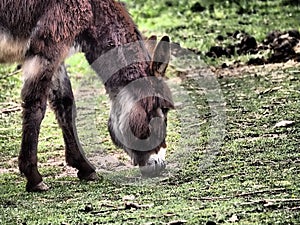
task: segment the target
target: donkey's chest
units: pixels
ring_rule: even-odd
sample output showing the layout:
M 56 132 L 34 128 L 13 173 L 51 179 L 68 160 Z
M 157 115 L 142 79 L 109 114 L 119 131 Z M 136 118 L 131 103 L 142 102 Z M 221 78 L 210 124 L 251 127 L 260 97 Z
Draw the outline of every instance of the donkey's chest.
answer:
M 21 62 L 24 60 L 25 54 L 29 46 L 29 39 L 17 39 L 12 37 L 8 34 L 2 32 L 1 34 L 0 32 L 0 63 L 6 63 Z

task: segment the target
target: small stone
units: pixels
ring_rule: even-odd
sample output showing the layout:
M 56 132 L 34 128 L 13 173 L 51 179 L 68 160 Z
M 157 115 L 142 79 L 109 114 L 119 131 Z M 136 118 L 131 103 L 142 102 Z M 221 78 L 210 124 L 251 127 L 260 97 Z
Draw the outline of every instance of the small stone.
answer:
M 228 68 L 228 65 L 225 63 L 224 63 L 220 66 L 224 69 L 225 68 Z
M 220 41 L 224 41 L 224 36 L 222 35 L 218 35 L 216 38 L 216 40 Z
M 86 205 L 84 209 L 84 212 L 89 212 L 93 211 L 93 207 L 91 203 L 90 203 Z

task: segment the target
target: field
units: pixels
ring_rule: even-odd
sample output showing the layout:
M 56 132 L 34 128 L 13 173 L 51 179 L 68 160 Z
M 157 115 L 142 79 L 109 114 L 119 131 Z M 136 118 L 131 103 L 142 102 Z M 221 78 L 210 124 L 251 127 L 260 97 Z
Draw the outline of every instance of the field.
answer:
M 106 126 L 109 113 L 109 102 L 103 86 L 81 54 L 74 55 L 66 62 L 76 98 L 78 110 L 77 122 L 79 135 L 87 156 L 96 166 L 101 179 L 96 182 L 80 182 L 76 177 L 76 171 L 65 165 L 63 139 L 52 111 L 48 110 L 42 125 L 39 146 L 39 169 L 51 189 L 44 193 L 25 193 L 25 178 L 19 174 L 17 160 L 21 139 L 21 107 L 20 92 L 22 84 L 21 72 L 16 65 L 0 67 L 0 224 L 160 224 L 195 224 L 212 225 L 217 224 L 262 225 L 300 225 L 300 113 L 300 54 L 296 46 L 291 58 L 285 60 L 286 55 L 280 58 L 282 62 L 263 61 L 259 59 L 274 59 L 274 48 L 256 51 L 266 38 L 267 34 L 276 30 L 283 32 L 300 30 L 300 7 L 285 0 L 233 1 L 213 1 L 125 0 L 128 9 L 144 36 L 168 34 L 173 42 L 172 59 L 168 71 L 168 83 L 172 90 L 176 108 L 169 114 L 167 168 L 160 178 L 142 179 L 137 168 L 132 167 L 126 154 L 112 144 Z M 240 54 L 239 35 L 255 37 L 258 46 Z M 212 46 L 226 48 L 232 44 L 236 50 L 227 55 L 217 56 Z M 300 40 L 300 36 L 293 39 Z

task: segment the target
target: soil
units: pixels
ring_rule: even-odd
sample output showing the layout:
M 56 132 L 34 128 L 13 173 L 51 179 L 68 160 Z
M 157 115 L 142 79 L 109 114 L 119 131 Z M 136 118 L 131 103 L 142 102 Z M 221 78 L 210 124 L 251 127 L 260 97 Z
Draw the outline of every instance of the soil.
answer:
M 258 42 L 255 37 L 243 31 L 238 30 L 233 33 L 227 33 L 227 36 L 218 35 L 216 39 L 221 44 L 219 45 L 211 46 L 210 50 L 205 54 L 208 57 L 214 58 L 225 57 L 229 58 L 235 55 L 248 55 L 246 54 L 255 55 L 255 54 L 262 55 L 267 55 L 267 57 L 261 56 L 254 56 L 250 58 L 247 62 L 248 65 L 260 65 L 272 63 L 277 63 L 286 62 L 290 60 L 294 60 L 300 63 L 300 34 L 298 30 L 278 31 L 273 31 L 266 35 L 265 39 L 261 42 Z M 231 44 L 223 46 L 222 47 L 221 43 L 226 40 L 230 40 L 235 44 Z M 222 67 L 227 67 L 224 63 Z

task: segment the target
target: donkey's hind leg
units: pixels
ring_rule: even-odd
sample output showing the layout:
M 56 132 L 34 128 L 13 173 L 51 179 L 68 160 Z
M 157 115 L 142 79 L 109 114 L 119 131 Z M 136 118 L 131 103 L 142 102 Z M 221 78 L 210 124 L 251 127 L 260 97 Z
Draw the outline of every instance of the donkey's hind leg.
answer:
M 68 165 L 78 169 L 78 178 L 85 180 L 96 180 L 97 177 L 94 166 L 90 164 L 88 160 L 85 157 L 81 146 L 78 138 L 75 124 L 76 110 L 73 93 L 71 88 L 71 84 L 64 65 L 62 64 L 57 70 L 55 74 L 52 79 L 52 82 L 49 94 L 49 102 L 56 115 L 57 120 L 59 124 L 62 129 L 65 146 L 66 161 Z

